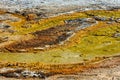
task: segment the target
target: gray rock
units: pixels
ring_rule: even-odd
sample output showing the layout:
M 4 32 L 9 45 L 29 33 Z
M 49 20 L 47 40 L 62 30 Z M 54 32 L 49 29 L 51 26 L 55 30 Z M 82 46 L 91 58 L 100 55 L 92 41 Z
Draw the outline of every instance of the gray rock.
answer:
M 118 23 L 120 23 L 120 18 L 117 18 L 115 21 Z
M 21 71 L 21 75 L 24 77 L 30 76 L 31 72 L 27 70 L 22 72 Z
M 23 69 L 19 69 L 9 68 L 1 68 L 0 71 L 0 76 L 8 77 L 12 77 L 17 78 L 21 76 L 21 74 L 20 74 L 22 70 Z
M 110 24 L 111 24 L 115 22 L 116 21 L 109 21 L 105 23 Z
M 92 23 L 96 23 L 96 20 L 92 18 L 86 18 L 84 22 Z
M 83 23 L 75 29 L 77 30 L 75 31 L 78 31 L 82 29 L 84 29 L 90 26 L 91 26 L 91 24 L 86 22 Z
M 46 75 L 42 72 L 39 72 L 37 73 L 39 78 L 46 78 L 48 76 Z
M 94 16 L 94 19 L 100 21 L 108 21 L 108 18 L 104 17 Z
M 20 52 L 27 52 L 27 50 L 25 49 L 20 49 L 16 51 Z
M 20 74 L 13 72 L 8 72 L 10 73 L 4 73 L 0 75 L 2 76 L 9 77 L 13 78 L 11 77 L 16 78 L 20 77 Z
M 0 29 L 7 29 L 11 27 L 11 26 L 5 23 L 0 23 Z
M 63 21 L 67 24 L 70 24 L 81 23 L 87 22 L 94 23 L 96 22 L 96 20 L 92 18 L 77 18 L 79 19 L 67 20 Z
M 70 24 L 75 22 L 75 20 L 66 20 L 64 21 L 66 24 Z
M 114 17 L 110 17 L 109 20 L 110 21 L 115 21 Z
M 108 9 L 106 10 L 111 10 L 111 11 L 115 10 L 119 10 L 120 8 L 120 6 L 108 6 Z
M 41 78 L 45 78 L 45 74 L 41 72 L 37 72 L 25 70 L 26 71 L 21 72 L 21 75 L 24 77 L 32 77 Z
M 87 20 L 84 18 L 77 18 L 79 19 L 67 20 L 63 21 L 67 24 L 80 23 L 81 23 Z
M 115 35 L 114 33 L 114 37 L 120 37 L 120 33 L 116 33 Z
M 19 21 L 20 19 L 20 18 L 13 16 L 11 15 L 13 14 L 7 14 L 9 13 L 5 14 L 1 14 L 0 16 L 0 20 L 4 20 L 3 21 L 5 20 L 9 20 L 13 22 Z

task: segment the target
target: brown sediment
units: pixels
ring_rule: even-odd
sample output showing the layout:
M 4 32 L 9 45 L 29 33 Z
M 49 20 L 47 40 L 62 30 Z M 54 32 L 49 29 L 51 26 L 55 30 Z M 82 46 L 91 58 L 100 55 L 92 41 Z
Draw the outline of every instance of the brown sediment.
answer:
M 62 26 L 58 26 L 60 27 L 56 27 L 50 28 L 46 30 L 41 31 L 37 31 L 33 33 L 32 34 L 36 37 L 34 38 L 26 41 L 22 41 L 19 43 L 15 43 L 9 46 L 8 48 L 19 49 L 29 48 L 40 47 L 44 47 L 46 45 L 54 45 L 60 42 L 65 40 L 66 38 L 70 36 L 70 35 L 65 32 L 70 31 L 70 27 Z

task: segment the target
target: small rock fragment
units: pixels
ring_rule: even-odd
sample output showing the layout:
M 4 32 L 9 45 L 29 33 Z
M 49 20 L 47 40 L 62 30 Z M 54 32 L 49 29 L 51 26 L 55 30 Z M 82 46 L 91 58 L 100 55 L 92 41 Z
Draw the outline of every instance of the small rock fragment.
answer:
M 27 16 L 27 20 L 35 20 L 37 17 L 37 15 L 35 14 L 28 14 Z
M 120 18 L 119 18 L 115 20 L 117 23 L 120 23 Z
M 120 33 L 116 33 L 115 35 L 114 33 L 114 37 L 120 37 Z
M 0 23 L 0 29 L 7 29 L 11 27 L 12 26 L 5 24 L 7 23 Z
M 100 21 L 106 21 L 109 20 L 105 17 L 94 16 L 94 19 Z

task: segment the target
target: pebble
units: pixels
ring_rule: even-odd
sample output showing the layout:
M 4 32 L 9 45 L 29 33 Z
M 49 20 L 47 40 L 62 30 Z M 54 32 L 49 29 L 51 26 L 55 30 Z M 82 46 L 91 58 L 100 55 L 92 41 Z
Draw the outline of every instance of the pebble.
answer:
M 117 18 L 115 21 L 118 23 L 120 23 L 120 18 Z
M 25 71 L 24 71 L 20 74 L 24 77 L 32 77 L 41 78 L 45 78 L 45 74 L 41 72 L 36 72 L 32 71 L 34 72 L 27 70 Z
M 120 33 L 117 33 L 113 36 L 116 37 L 120 37 Z
M 100 21 L 107 21 L 109 19 L 105 17 L 94 16 L 94 19 Z

